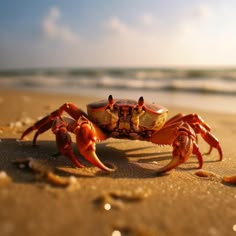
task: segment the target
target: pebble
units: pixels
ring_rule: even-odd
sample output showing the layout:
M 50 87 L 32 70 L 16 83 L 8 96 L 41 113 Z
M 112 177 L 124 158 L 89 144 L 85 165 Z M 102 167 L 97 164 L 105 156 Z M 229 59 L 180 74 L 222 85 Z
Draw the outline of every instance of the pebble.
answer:
M 233 231 L 236 232 L 236 224 L 234 225 L 233 226 Z
M 15 128 L 22 128 L 24 126 L 29 125 L 35 122 L 32 118 L 28 117 L 26 117 L 22 119 L 14 122 L 10 122 L 8 126 L 10 126 L 8 127 L 12 129 Z
M 112 236 L 122 236 L 121 232 L 119 230 L 115 230 L 112 232 Z
M 220 177 L 218 175 L 213 172 L 207 171 L 202 169 L 197 171 L 194 173 L 194 174 L 200 177 Z
M 5 171 L 0 171 L 0 184 L 7 184 L 11 182 L 11 179 Z
M 10 122 L 9 127 L 12 128 L 21 128 L 23 125 L 21 121 L 17 121 L 15 122 Z
M 33 119 L 29 117 L 24 117 L 26 118 L 22 119 L 22 121 L 21 121 L 23 125 L 29 125 L 35 122 L 34 121 Z
M 7 173 L 4 171 L 0 171 L 0 179 L 4 179 L 8 177 Z
M 122 224 L 124 225 L 119 225 L 115 226 L 113 231 L 111 235 L 112 236 L 152 236 L 156 235 L 150 229 L 143 225 L 130 225 Z
M 223 181 L 224 183 L 235 184 L 236 184 L 236 175 L 231 175 L 233 176 L 223 176 L 222 182 Z
M 197 171 L 194 173 L 194 174 L 199 177 L 207 178 L 211 180 L 221 181 L 222 179 L 223 178 L 219 175 L 213 172 L 209 171 L 207 171 L 202 169 Z
M 111 204 L 107 203 L 104 204 L 104 209 L 108 211 L 111 209 Z
M 194 174 L 200 177 L 203 177 L 211 179 L 220 180 L 222 183 L 227 184 L 231 184 L 235 185 L 236 183 L 236 175 L 226 176 L 221 177 L 221 176 L 216 174 L 213 172 L 203 170 L 199 170 L 194 173 Z

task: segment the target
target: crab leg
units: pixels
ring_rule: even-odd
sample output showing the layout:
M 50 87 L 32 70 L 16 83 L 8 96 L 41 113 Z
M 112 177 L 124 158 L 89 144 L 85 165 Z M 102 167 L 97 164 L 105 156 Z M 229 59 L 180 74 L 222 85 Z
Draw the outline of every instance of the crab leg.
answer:
M 106 135 L 97 127 L 90 122 L 89 123 L 88 119 L 83 116 L 81 116 L 78 120 L 70 129 L 73 129 L 73 133 L 77 134 L 76 135 L 76 143 L 81 155 L 90 162 L 94 165 L 103 170 L 110 172 L 115 170 L 104 165 L 99 159 L 96 154 L 96 146 L 95 148 L 96 141 L 106 139 Z
M 210 127 L 203 119 L 202 117 L 196 114 L 182 115 L 184 114 L 179 113 L 168 120 L 165 125 L 164 128 L 169 125 L 174 123 L 182 121 L 188 123 L 193 129 L 196 134 L 200 134 L 205 141 L 210 145 L 210 148 L 207 154 L 210 154 L 213 148 L 216 148 L 219 154 L 220 158 L 221 161 L 223 157 L 223 154 L 222 149 L 219 143 L 219 141 L 214 135 L 210 133 L 211 128 Z M 196 142 L 198 141 L 196 135 Z
M 51 128 L 53 124 L 54 121 L 52 120 L 48 122 L 38 128 L 34 136 L 33 141 L 33 145 L 37 145 L 36 144 L 37 139 L 40 134 L 45 132 Z
M 201 169 L 203 165 L 203 158 L 198 146 L 196 142 L 193 142 L 193 152 L 192 153 L 196 155 L 197 158 L 199 163 L 199 167 L 197 168 Z
M 37 131 L 34 137 L 33 141 L 33 145 L 35 145 L 36 141 L 38 135 L 48 130 L 52 127 L 53 121 L 54 120 L 50 118 L 50 116 L 51 115 L 47 116 L 36 122 L 35 124 L 24 131 L 20 139 L 23 140 L 25 136 L 26 136 L 35 130 L 37 130 Z
M 218 152 L 220 157 L 220 162 L 223 158 L 223 154 L 222 149 L 219 143 L 219 141 L 216 137 L 203 127 L 199 124 L 196 124 L 194 128 L 194 130 L 198 131 L 201 135 L 204 140 L 210 145 L 210 151 L 209 149 L 208 154 L 213 150 L 211 149 L 216 148 Z
M 64 111 L 68 113 L 70 116 L 76 120 L 81 116 L 86 116 L 86 113 L 84 112 L 73 104 L 71 103 L 65 103 L 60 107 L 49 115 L 41 119 L 35 123 L 35 124 L 24 131 L 20 139 L 23 140 L 25 136 L 26 136 L 32 132 L 32 131 L 37 130 L 33 140 L 33 144 L 35 144 L 37 139 L 38 135 L 46 131 L 52 127 L 53 122 L 57 117 L 61 117 L 61 116 Z
M 181 121 L 181 119 L 182 119 L 184 115 L 181 113 L 180 113 L 176 115 L 167 120 L 167 121 L 164 126 L 165 128 L 165 126 L 169 126 L 171 124 Z
M 188 123 L 190 126 L 194 126 L 195 124 L 199 124 L 204 127 L 207 131 L 210 131 L 211 129 L 209 125 L 204 121 L 202 117 L 196 114 L 192 114 L 184 115 L 181 113 L 178 114 L 169 119 L 166 123 L 164 127 L 169 125 L 170 124 L 171 124 L 181 121 Z

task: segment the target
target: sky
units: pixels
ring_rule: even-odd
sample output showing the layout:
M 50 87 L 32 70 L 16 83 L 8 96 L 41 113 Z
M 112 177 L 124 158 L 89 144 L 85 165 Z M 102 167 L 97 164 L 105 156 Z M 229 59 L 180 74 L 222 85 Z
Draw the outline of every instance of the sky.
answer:
M 24 68 L 41 68 L 60 67 L 65 68 L 78 67 L 188 67 L 211 66 L 236 66 L 236 0 L 230 0 L 121 0 L 117 1 L 105 0 L 44 0 L 40 1 L 24 0 L 0 0 L 0 70 Z

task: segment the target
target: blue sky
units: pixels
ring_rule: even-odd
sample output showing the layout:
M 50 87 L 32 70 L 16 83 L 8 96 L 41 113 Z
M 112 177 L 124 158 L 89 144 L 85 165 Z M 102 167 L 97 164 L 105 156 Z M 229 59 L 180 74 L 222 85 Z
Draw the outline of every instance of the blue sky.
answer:
M 0 0 L 0 69 L 50 67 L 86 67 L 109 66 L 116 67 L 125 66 L 129 67 L 138 66 L 232 66 L 236 66 L 236 0 L 121 0 L 117 1 L 101 0 L 50 0 L 38 1 L 26 0 L 22 1 L 16 0 Z

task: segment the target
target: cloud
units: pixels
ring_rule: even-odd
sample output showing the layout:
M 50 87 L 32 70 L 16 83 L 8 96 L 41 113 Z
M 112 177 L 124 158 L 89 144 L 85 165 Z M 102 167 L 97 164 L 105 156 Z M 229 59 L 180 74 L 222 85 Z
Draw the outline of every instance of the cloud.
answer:
M 127 25 L 121 21 L 118 17 L 114 16 L 112 17 L 103 25 L 107 26 L 105 27 L 115 33 L 124 34 L 128 33 L 129 31 L 130 33 L 130 30 L 128 26 L 129 25 Z
M 145 23 L 151 26 L 155 26 L 156 20 L 151 14 L 140 14 L 140 16 L 137 16 L 137 24 L 132 24 L 125 21 L 117 16 L 113 16 L 105 20 L 103 24 L 105 30 L 100 38 L 93 44 L 97 46 L 96 47 L 95 51 L 102 56 L 100 60 L 106 61 L 108 64 L 112 63 L 120 66 L 128 64 L 134 66 L 140 65 L 157 64 L 161 61 L 160 58 L 164 53 L 163 50 L 163 45 L 168 44 L 168 40 L 164 40 L 163 36 L 160 29 L 155 27 L 152 31 L 151 29 L 154 27 L 146 27 Z M 101 53 L 99 53 L 97 49 L 99 49 Z
M 107 20 L 105 24 L 104 24 L 106 28 L 107 29 L 114 33 L 123 34 L 135 34 L 139 33 L 139 32 L 143 34 L 146 29 L 146 27 L 156 26 L 156 25 L 158 22 L 156 18 L 153 14 L 149 13 L 144 13 L 137 17 L 139 19 L 138 24 L 134 25 L 130 25 L 126 23 L 116 16 L 113 16 Z
M 184 15 L 179 21 L 177 25 L 177 26 L 180 31 L 180 37 L 181 35 L 184 37 L 192 35 L 194 39 L 194 37 L 196 37 L 205 31 L 208 34 L 214 27 L 214 20 L 216 19 L 215 8 L 206 4 L 199 4 L 192 8 L 189 12 L 189 14 Z
M 213 6 L 203 5 L 198 5 L 176 19 L 170 24 L 164 20 L 150 13 L 144 12 L 136 17 L 136 21 L 127 21 L 116 14 L 100 22 L 96 22 L 93 26 L 98 28 L 96 36 L 89 38 L 84 35 L 80 35 L 70 28 L 61 23 L 62 13 L 57 7 L 52 7 L 47 16 L 43 19 L 42 24 L 44 35 L 51 40 L 59 40 L 66 43 L 59 44 L 60 50 L 58 50 L 58 44 L 48 44 L 48 42 L 42 42 L 44 50 L 45 54 L 50 55 L 49 60 L 52 65 L 75 66 L 128 66 L 182 65 L 183 64 L 189 65 L 194 64 L 220 64 L 222 54 L 229 61 L 235 61 L 235 57 L 232 52 L 235 51 L 235 34 L 232 30 L 235 26 L 235 21 L 231 20 L 227 20 L 227 28 L 225 23 L 221 22 L 229 13 L 222 14 L 222 10 L 216 10 Z M 39 50 L 39 55 L 42 52 L 43 50 Z M 72 42 L 77 44 L 70 44 Z M 226 35 L 226 29 L 228 30 Z
M 56 40 L 63 41 L 69 43 L 79 43 L 80 39 L 79 35 L 68 27 L 68 26 L 60 24 L 59 19 L 60 21 L 61 15 L 61 14 L 60 10 L 56 7 L 51 7 L 47 16 L 43 19 L 42 24 L 42 29 L 45 36 L 51 40 Z
M 208 5 L 204 4 L 200 5 L 194 8 L 192 14 L 193 18 L 199 19 L 203 19 L 209 17 L 212 13 L 212 11 Z
M 156 17 L 150 13 L 145 13 L 140 16 L 141 23 L 145 26 L 151 26 L 155 24 L 156 22 Z

